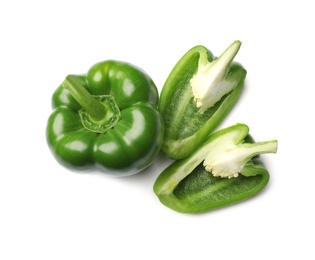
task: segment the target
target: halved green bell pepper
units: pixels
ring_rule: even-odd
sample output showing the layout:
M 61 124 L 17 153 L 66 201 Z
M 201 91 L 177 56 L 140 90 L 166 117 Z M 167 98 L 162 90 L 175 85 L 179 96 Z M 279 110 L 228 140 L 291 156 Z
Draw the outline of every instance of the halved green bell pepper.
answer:
M 160 150 L 163 139 L 164 127 L 162 117 L 157 109 L 158 97 L 158 91 L 153 81 L 145 72 L 130 64 L 116 61 L 105 61 L 96 64 L 90 68 L 86 75 L 69 75 L 57 89 L 53 95 L 52 104 L 54 110 L 48 121 L 47 128 L 47 140 L 52 152 L 60 163 L 69 166 L 79 168 L 85 168 L 95 164 L 106 173 L 118 176 L 124 176 L 134 174 L 142 170 L 151 164 Z
M 166 206 L 176 211 L 184 213 L 197 213 L 212 210 L 244 200 L 260 192 L 267 184 L 269 180 L 269 174 L 258 156 L 263 153 L 276 153 L 277 149 L 277 140 L 254 143 L 253 139 L 248 135 L 249 129 L 245 124 L 238 124 L 218 131 L 209 136 L 202 146 L 189 156 L 181 160 L 176 161 L 164 170 L 158 177 L 154 185 L 154 191 L 161 202 Z
M 188 51 L 178 62 L 173 69 L 167 79 L 162 89 L 160 98 L 159 107 L 165 122 L 165 135 L 162 148 L 162 152 L 171 158 L 176 160 L 181 159 L 191 154 L 219 124 L 231 109 L 237 100 L 242 90 L 246 75 L 246 71 L 240 63 L 232 62 L 241 45 L 241 41 L 234 41 L 219 58 L 215 58 L 209 50 L 202 46 L 197 46 Z

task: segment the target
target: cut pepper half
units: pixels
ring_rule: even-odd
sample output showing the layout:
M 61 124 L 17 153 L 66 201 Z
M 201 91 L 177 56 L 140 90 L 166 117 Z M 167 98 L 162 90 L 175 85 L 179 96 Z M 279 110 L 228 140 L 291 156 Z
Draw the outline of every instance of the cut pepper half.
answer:
M 163 116 L 165 123 L 165 134 L 162 148 L 162 152 L 171 158 L 176 160 L 181 159 L 191 154 L 221 122 L 231 109 L 237 100 L 242 90 L 246 75 L 246 71 L 243 66 L 233 61 L 241 45 L 241 41 L 235 41 L 226 49 L 220 57 L 215 58 L 209 50 L 202 46 L 197 46 L 188 51 L 178 62 L 173 69 L 167 79 L 162 89 L 159 104 L 159 109 Z
M 162 172 L 158 177 L 154 185 L 154 191 L 162 203 L 166 206 L 176 211 L 186 213 L 196 213 L 211 210 L 232 204 L 253 196 L 262 190 L 267 185 L 270 175 L 257 155 L 267 153 L 276 153 L 277 149 L 277 140 L 255 143 L 248 134 L 249 128 L 243 124 L 238 124 L 218 131 L 210 136 L 201 147 L 188 157 L 173 163 Z

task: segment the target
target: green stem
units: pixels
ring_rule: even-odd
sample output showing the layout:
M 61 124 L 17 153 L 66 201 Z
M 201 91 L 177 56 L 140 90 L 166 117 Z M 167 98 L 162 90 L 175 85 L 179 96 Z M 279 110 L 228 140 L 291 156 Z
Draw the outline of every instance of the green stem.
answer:
M 241 143 L 234 145 L 227 142 L 219 142 L 220 146 L 212 148 L 206 157 L 204 161 L 204 165 L 206 170 L 211 172 L 215 176 L 227 177 L 228 178 L 237 177 L 241 171 L 245 166 L 253 157 L 261 154 L 270 153 L 277 153 L 277 144 L 278 144 L 276 140 L 272 140 L 270 141 L 261 142 L 255 143 Z
M 92 119 L 96 121 L 100 121 L 106 117 L 107 112 L 105 106 L 98 100 L 93 97 L 82 84 L 77 78 L 76 76 L 72 75 L 68 75 L 62 84 L 64 88 L 65 88 L 70 91 L 72 95 L 75 99 L 89 115 Z

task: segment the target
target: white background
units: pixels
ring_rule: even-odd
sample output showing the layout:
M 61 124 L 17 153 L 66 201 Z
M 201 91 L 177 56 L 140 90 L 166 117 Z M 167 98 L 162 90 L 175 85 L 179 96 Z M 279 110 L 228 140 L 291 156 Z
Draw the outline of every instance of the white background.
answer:
M 244 259 L 314 259 L 314 218 L 315 181 L 314 162 L 314 127 L 311 123 L 314 117 L 314 29 L 315 19 L 312 1 L 137 1 L 33 1 L 12 1 L 0 2 L 0 111 L 1 115 L 0 138 L 1 157 L 0 184 L 0 259 L 60 259 Z M 125 178 L 112 178 L 100 172 L 77 173 L 64 168 L 57 163 L 48 149 L 45 137 L 46 122 L 51 112 L 51 95 L 67 74 L 85 73 L 91 65 L 101 60 L 112 59 L 127 61 L 141 67 L 152 77 L 160 91 L 170 71 L 182 55 L 192 47 L 199 44 L 204 45 L 218 56 L 236 38 L 244 42 L 236 58 L 248 71 L 245 88 L 239 101 L 220 128 L 240 122 L 246 123 L 257 142 L 276 138 L 279 143 L 278 153 L 262 156 L 271 174 L 271 181 L 262 193 L 247 201 L 222 209 L 198 215 L 181 214 L 164 207 L 153 193 L 153 184 L 159 173 L 171 162 L 160 155 L 152 166 L 140 174 Z

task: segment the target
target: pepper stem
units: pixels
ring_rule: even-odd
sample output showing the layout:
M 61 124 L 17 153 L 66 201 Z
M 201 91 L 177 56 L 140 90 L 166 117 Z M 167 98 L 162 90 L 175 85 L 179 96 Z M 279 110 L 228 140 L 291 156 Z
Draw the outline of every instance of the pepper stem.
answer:
M 198 67 L 196 74 L 191 78 L 190 83 L 192 89 L 192 93 L 197 107 L 200 108 L 199 112 L 202 113 L 212 106 L 217 102 L 226 94 L 233 90 L 237 86 L 236 82 L 230 82 L 226 80 L 226 76 L 228 72 L 231 63 L 238 52 L 241 45 L 241 41 L 234 41 L 221 55 L 221 56 L 209 63 L 208 57 L 201 55 L 199 60 Z
M 68 75 L 62 84 L 64 88 L 68 89 L 71 93 L 72 95 L 75 99 L 90 116 L 92 118 L 96 121 L 99 121 L 103 119 L 106 115 L 106 110 L 103 104 L 98 100 L 93 97 L 82 84 L 77 78 L 75 75 Z
M 115 125 L 115 123 L 119 120 L 121 115 L 118 107 L 113 97 L 108 95 L 101 95 L 95 96 L 90 94 L 88 91 L 82 84 L 75 75 L 68 75 L 62 84 L 63 87 L 70 91 L 75 100 L 82 106 L 82 109 L 78 111 L 83 125 L 86 129 L 95 132 L 100 133 L 104 133 Z
M 261 154 L 270 153 L 277 153 L 277 144 L 278 144 L 276 140 L 269 141 L 253 143 L 240 143 L 236 145 L 231 144 L 223 145 L 221 141 L 220 146 L 213 149 L 208 153 L 204 161 L 204 165 L 206 170 L 211 172 L 215 176 L 220 176 L 223 178 L 230 178 L 237 177 L 243 168 L 253 157 Z

